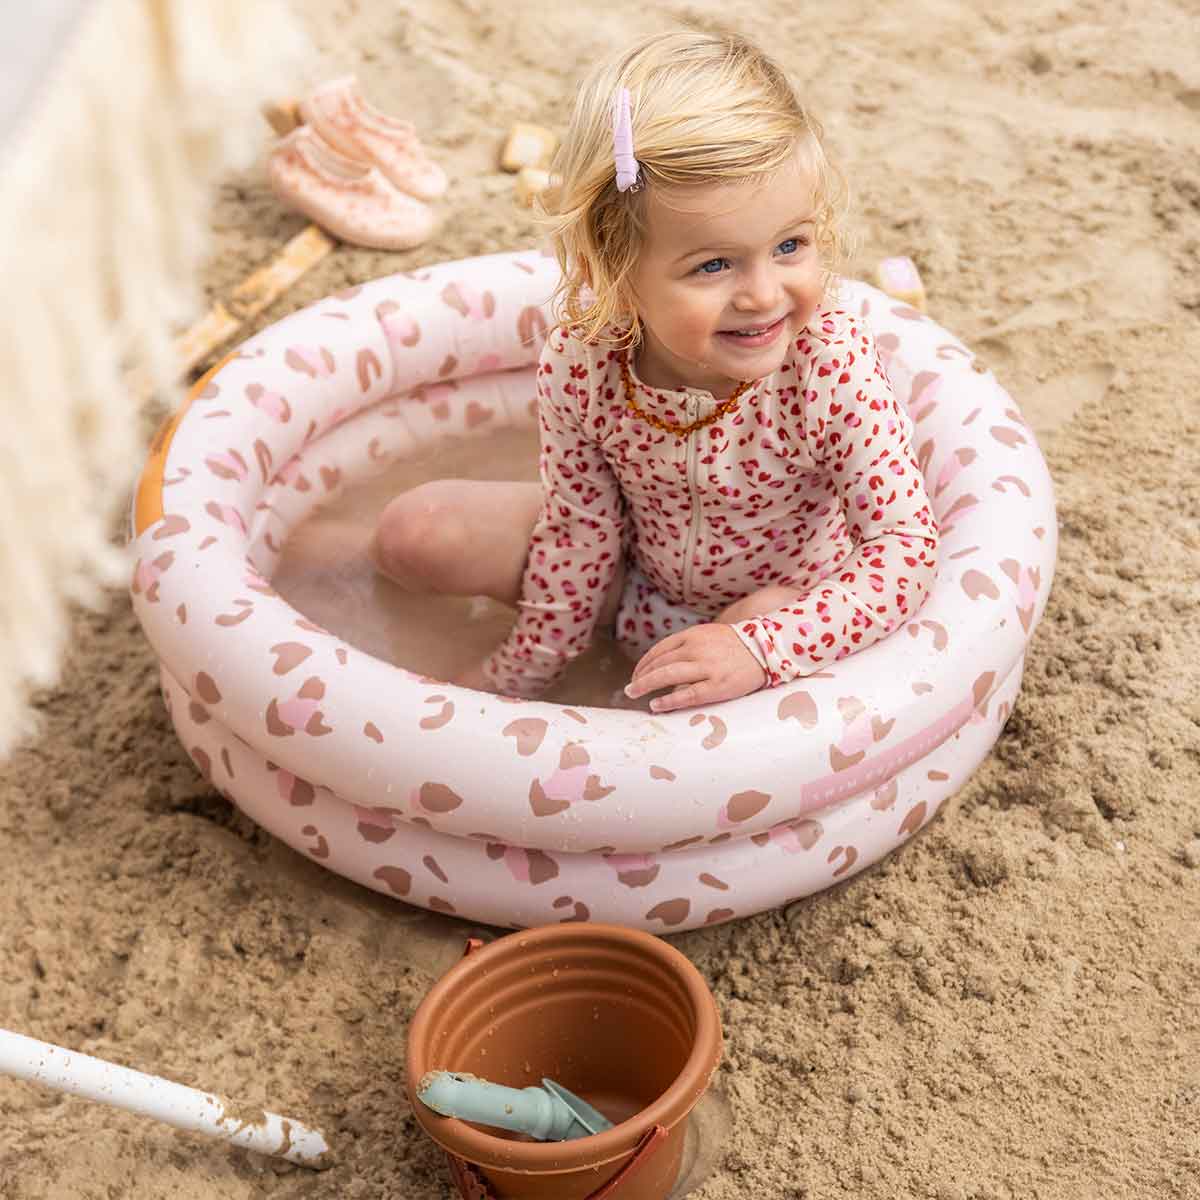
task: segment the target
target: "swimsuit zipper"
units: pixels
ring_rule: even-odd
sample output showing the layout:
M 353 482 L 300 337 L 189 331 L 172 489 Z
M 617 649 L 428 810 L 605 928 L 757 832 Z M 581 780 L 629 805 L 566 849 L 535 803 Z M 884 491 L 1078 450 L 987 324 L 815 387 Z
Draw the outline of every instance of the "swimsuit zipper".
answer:
M 686 442 L 686 472 L 691 511 L 689 527 L 684 553 L 682 588 L 682 599 L 685 604 L 692 603 L 692 580 L 694 564 L 694 557 L 699 530 L 700 518 L 697 490 L 695 486 L 695 468 L 697 455 L 694 437 L 689 436 Z M 689 397 L 687 401 L 687 419 L 689 423 L 697 419 L 698 400 Z

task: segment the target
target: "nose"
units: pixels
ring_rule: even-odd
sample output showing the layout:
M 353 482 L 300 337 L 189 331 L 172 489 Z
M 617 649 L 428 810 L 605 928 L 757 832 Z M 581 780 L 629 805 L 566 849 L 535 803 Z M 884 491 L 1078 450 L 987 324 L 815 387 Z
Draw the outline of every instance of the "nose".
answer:
M 756 261 L 746 266 L 740 276 L 738 288 L 733 301 L 734 306 L 738 311 L 750 313 L 760 313 L 771 312 L 777 308 L 781 290 L 780 283 L 774 264 L 770 261 Z

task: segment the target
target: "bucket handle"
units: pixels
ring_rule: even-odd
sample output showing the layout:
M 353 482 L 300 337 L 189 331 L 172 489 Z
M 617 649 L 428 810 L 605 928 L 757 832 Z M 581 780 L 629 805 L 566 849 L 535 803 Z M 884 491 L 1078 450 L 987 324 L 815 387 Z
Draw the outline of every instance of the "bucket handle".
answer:
M 451 1176 L 460 1196 L 465 1200 L 495 1200 L 494 1194 L 482 1177 L 473 1166 L 449 1152 L 444 1151 Z
M 632 1156 L 619 1171 L 597 1190 L 589 1195 L 585 1200 L 605 1200 L 614 1194 L 617 1190 L 646 1160 L 668 1135 L 667 1129 L 660 1124 L 655 1124 L 642 1136 Z

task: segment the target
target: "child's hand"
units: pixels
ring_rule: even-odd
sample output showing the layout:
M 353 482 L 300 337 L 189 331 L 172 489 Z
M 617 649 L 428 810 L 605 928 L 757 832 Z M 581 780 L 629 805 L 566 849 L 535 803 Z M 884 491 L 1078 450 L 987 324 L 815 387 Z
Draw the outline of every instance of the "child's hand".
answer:
M 672 691 L 651 701 L 650 708 L 657 713 L 737 698 L 761 688 L 767 679 L 766 673 L 729 624 L 706 622 L 662 639 L 645 654 L 637 664 L 625 693 L 632 699 L 669 687 Z

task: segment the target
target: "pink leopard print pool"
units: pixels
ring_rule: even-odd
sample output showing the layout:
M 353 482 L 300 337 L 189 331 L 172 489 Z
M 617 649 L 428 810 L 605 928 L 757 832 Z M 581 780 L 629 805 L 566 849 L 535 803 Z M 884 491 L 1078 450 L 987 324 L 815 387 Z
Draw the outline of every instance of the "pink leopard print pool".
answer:
M 138 497 L 133 588 L 135 609 L 161 661 L 164 690 L 179 736 L 212 785 L 298 851 L 361 883 L 418 905 L 504 926 L 597 918 L 669 932 L 758 912 L 845 879 L 911 837 L 963 783 L 992 746 L 1017 696 L 1025 651 L 1049 593 L 1057 542 L 1052 490 L 1043 458 L 1012 400 L 964 346 L 937 324 L 862 283 L 844 282 L 839 299 L 851 327 L 870 329 L 903 414 L 940 537 L 937 577 L 923 606 L 896 620 L 890 636 L 816 672 L 709 709 L 664 715 L 513 700 L 469 691 L 383 663 L 317 627 L 286 604 L 269 585 L 287 531 L 347 484 L 449 436 L 480 437 L 536 418 L 535 366 L 548 327 L 545 305 L 557 280 L 552 259 L 527 252 L 443 264 L 332 296 L 262 332 L 219 367 L 156 442 Z

